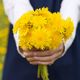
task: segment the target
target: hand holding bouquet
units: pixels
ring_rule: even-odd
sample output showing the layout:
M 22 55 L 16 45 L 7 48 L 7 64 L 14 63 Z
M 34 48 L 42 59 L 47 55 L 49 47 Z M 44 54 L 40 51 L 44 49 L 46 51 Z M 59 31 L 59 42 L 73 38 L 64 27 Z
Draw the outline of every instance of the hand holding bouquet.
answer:
M 53 51 L 57 49 L 62 43 L 63 42 L 65 43 L 70 37 L 72 34 L 74 27 L 73 23 L 70 18 L 68 18 L 65 20 L 64 20 L 59 12 L 55 13 L 52 13 L 48 11 L 48 8 L 41 8 L 43 9 L 38 9 L 34 11 L 30 11 L 21 16 L 21 17 L 15 24 L 13 30 L 14 34 L 18 34 L 19 44 L 19 45 L 22 49 L 26 49 L 26 51 L 41 51 L 41 54 L 45 53 L 43 52 L 46 51 Z M 48 76 L 48 72 L 47 67 L 46 65 L 39 65 L 38 68 L 38 77 L 42 77 L 43 79 L 44 80 L 49 80 Z

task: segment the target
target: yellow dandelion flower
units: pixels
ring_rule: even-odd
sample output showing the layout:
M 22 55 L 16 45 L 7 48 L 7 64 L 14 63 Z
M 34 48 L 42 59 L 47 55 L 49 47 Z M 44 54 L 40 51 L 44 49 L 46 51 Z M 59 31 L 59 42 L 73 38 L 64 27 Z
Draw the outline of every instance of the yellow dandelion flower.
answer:
M 47 21 L 45 17 L 39 16 L 34 16 L 31 20 L 30 22 L 32 23 L 34 27 L 40 27 L 38 26 L 43 27 L 46 23 L 47 25 Z
M 71 36 L 74 29 L 74 25 L 71 19 L 69 18 L 67 18 L 65 22 L 64 27 L 65 33 L 64 31 L 64 36 L 66 40 Z
M 55 32 L 52 39 L 52 46 L 51 44 L 52 48 L 52 49 L 56 49 L 58 47 L 60 47 L 58 46 L 62 43 L 63 37 L 63 35 L 59 34 L 61 33 Z M 57 43 L 57 44 L 56 45 L 56 43 Z
M 37 30 L 36 28 L 33 32 L 32 30 L 32 34 L 30 40 L 31 45 L 32 45 L 37 49 L 42 49 L 42 50 L 46 48 L 44 47 L 47 47 L 48 45 L 48 48 L 51 41 L 50 35 L 48 31 L 44 28 L 40 28 L 42 29 L 39 28 Z

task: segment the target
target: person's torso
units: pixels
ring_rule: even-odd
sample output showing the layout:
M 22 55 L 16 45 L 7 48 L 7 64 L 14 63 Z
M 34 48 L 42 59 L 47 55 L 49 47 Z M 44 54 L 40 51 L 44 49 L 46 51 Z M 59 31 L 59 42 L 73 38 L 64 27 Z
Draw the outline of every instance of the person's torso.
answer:
M 47 7 L 49 8 L 49 11 L 54 12 L 56 12 L 60 10 L 62 0 L 30 0 L 31 5 L 33 6 L 34 10 L 38 8 Z

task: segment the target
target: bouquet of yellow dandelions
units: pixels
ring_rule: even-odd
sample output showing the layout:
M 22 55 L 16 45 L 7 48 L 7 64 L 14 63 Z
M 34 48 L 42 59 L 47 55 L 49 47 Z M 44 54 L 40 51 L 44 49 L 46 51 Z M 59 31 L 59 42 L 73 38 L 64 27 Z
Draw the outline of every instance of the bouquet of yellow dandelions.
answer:
M 30 11 L 21 16 L 21 18 L 16 22 L 14 26 L 13 31 L 14 35 L 16 33 L 18 33 L 19 41 L 19 46 L 22 48 L 26 48 L 28 50 L 32 50 L 34 48 L 37 50 L 42 50 L 40 51 L 46 50 L 47 47 L 48 50 L 52 50 L 57 48 L 62 42 L 64 39 L 64 42 L 66 42 L 72 34 L 73 30 L 74 30 L 74 26 L 72 20 L 69 18 L 68 18 L 65 20 L 64 20 L 59 12 L 55 13 L 50 13 L 52 12 L 48 11 L 48 8 L 40 8 L 42 9 L 37 9 L 34 11 Z M 40 77 L 40 75 L 43 79 L 44 80 L 49 80 L 48 76 L 48 72 L 47 67 L 46 65 L 39 65 L 38 68 L 38 77 Z

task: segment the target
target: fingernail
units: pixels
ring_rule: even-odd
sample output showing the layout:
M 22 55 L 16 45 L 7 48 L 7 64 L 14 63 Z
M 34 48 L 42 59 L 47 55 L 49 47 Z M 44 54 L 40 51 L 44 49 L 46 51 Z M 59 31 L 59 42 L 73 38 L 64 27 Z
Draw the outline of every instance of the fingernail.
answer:
M 23 53 L 25 57 L 26 56 L 29 54 L 25 52 Z

